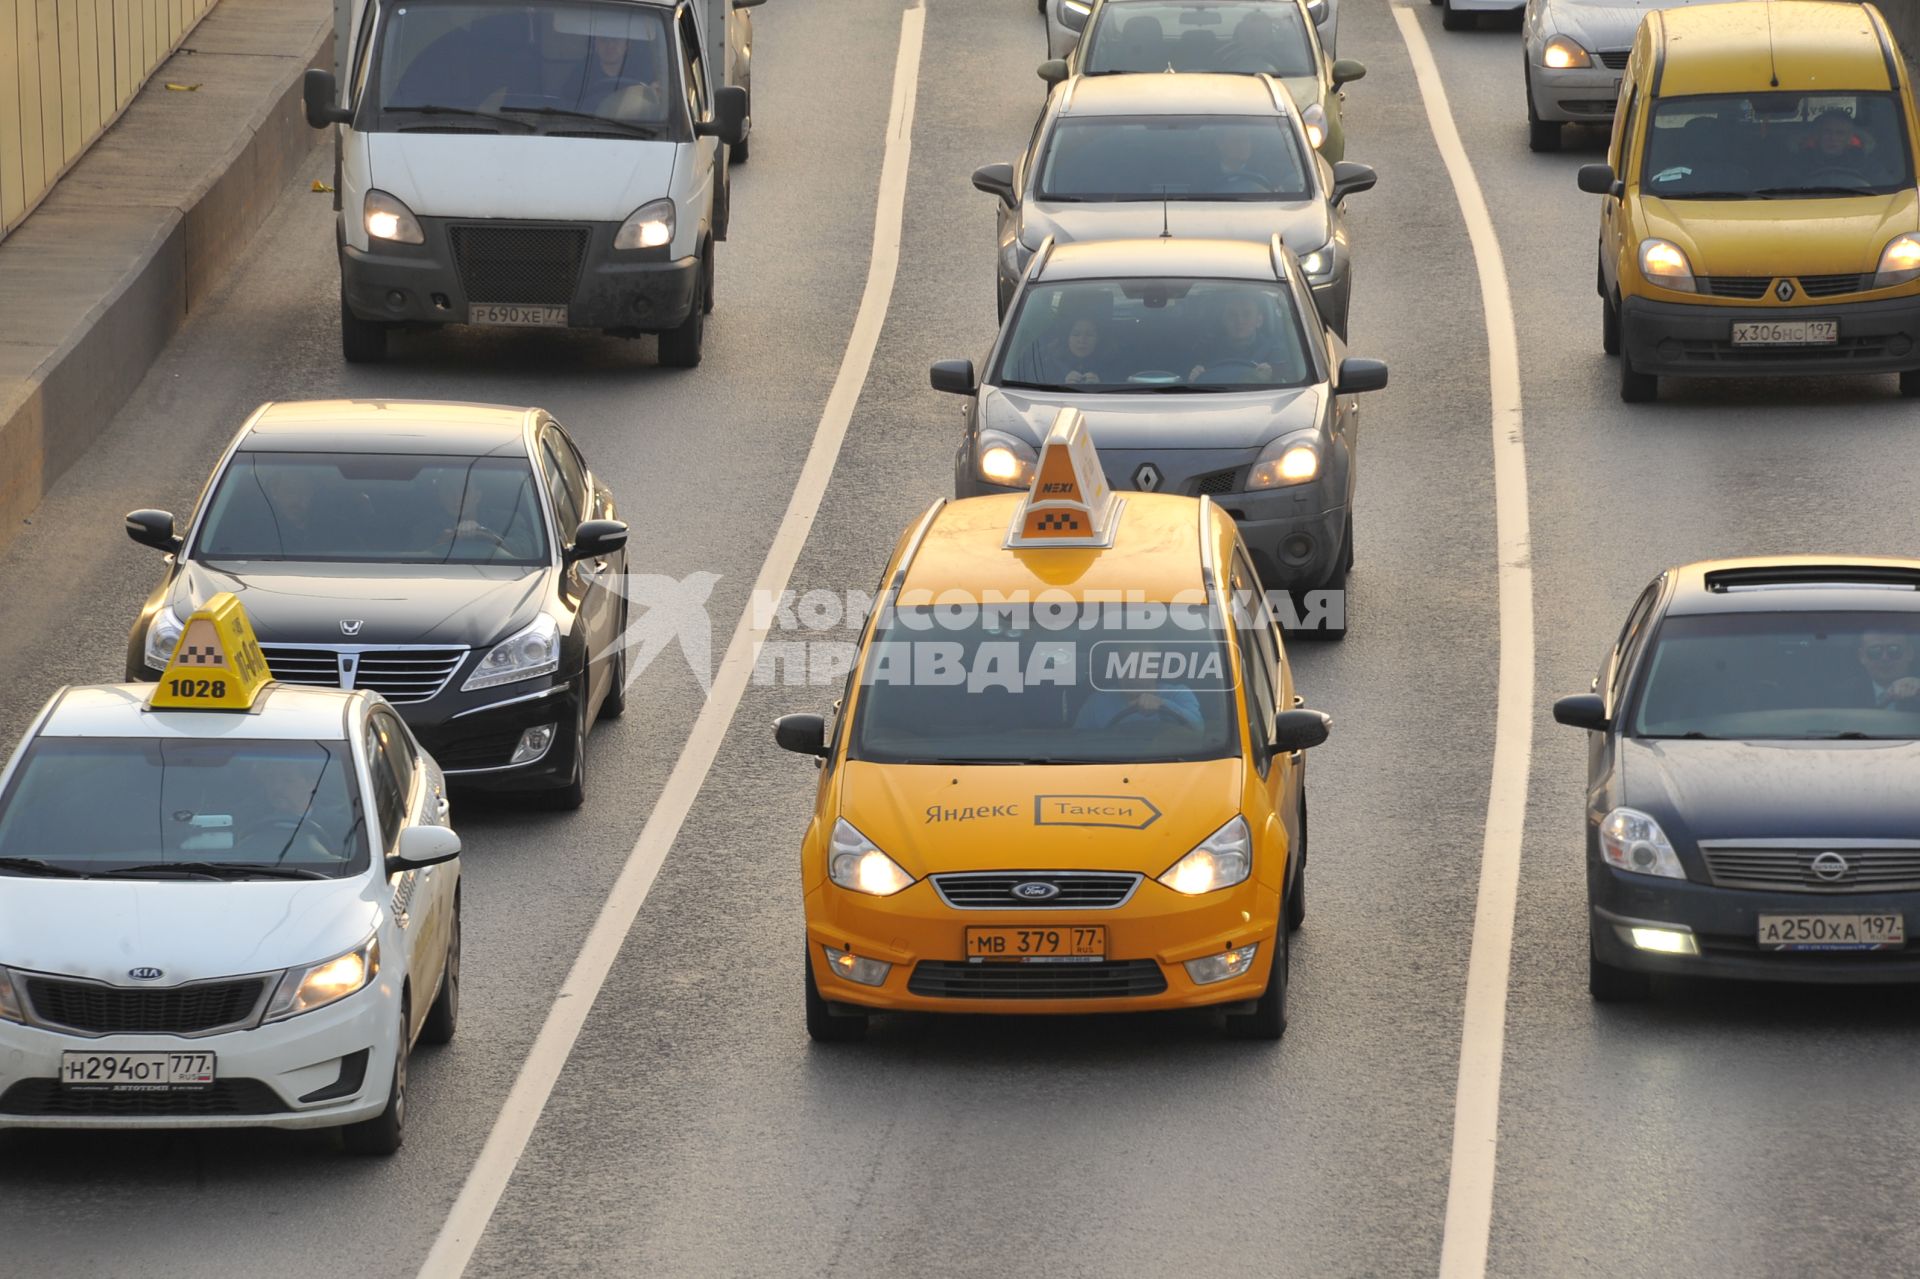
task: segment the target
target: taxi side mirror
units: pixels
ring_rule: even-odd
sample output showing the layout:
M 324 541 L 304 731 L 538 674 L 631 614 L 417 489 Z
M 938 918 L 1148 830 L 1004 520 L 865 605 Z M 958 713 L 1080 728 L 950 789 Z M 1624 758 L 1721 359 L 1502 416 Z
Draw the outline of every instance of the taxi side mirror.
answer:
M 1039 78 L 1049 85 L 1055 85 L 1065 80 L 1068 76 L 1068 65 L 1066 59 L 1050 59 L 1038 64 L 1037 71 Z
M 726 145 L 737 146 L 745 141 L 748 102 L 746 89 L 738 86 L 726 86 L 715 91 L 711 120 L 695 122 L 694 130 L 695 136 L 713 136 Z
M 1590 693 L 1563 697 L 1554 702 L 1553 715 L 1556 722 L 1566 726 L 1592 731 L 1604 731 L 1610 726 L 1603 699 L 1598 695 Z
M 1357 357 L 1350 357 L 1342 360 L 1337 371 L 1334 387 L 1336 394 L 1355 394 L 1382 389 L 1388 384 L 1388 366 L 1382 361 Z
M 1617 179 L 1609 163 L 1584 164 L 1579 168 L 1576 179 L 1578 188 L 1584 193 L 1618 196 L 1624 195 L 1624 186 Z
M 1013 165 L 1005 163 L 984 165 L 975 170 L 972 176 L 972 185 L 981 192 L 996 196 L 1007 207 L 1012 208 L 1016 206 Z
M 625 548 L 629 534 L 628 526 L 624 522 L 616 520 L 596 519 L 582 522 L 576 530 L 573 542 L 564 552 L 564 559 L 569 564 L 583 560 L 596 559 Z
M 1330 194 L 1331 203 L 1338 205 L 1351 195 L 1369 190 L 1376 186 L 1378 178 L 1377 171 L 1368 165 L 1343 160 L 1334 164 Z
M 1277 752 L 1285 753 L 1312 748 L 1325 742 L 1330 734 L 1331 718 L 1324 713 L 1309 709 L 1297 709 L 1276 712 L 1272 732 L 1272 747 Z
M 972 360 L 939 360 L 931 365 L 929 373 L 930 385 L 937 391 L 960 395 L 974 395 L 977 389 L 975 371 Z
M 428 867 L 450 861 L 459 856 L 462 846 L 461 838 L 452 829 L 442 826 L 409 826 L 400 831 L 393 851 L 386 857 L 386 867 L 389 874 Z
M 183 542 L 176 532 L 174 516 L 169 512 L 151 509 L 142 509 L 128 513 L 125 518 L 125 529 L 129 538 L 136 543 L 174 555 L 181 549 Z
M 310 126 L 319 129 L 337 123 L 350 123 L 353 112 L 338 105 L 339 90 L 336 78 L 330 70 L 311 68 L 305 72 L 302 84 L 305 115 Z
M 774 723 L 775 740 L 780 747 L 791 752 L 824 758 L 828 752 L 824 717 L 817 714 L 802 713 L 780 716 Z
M 1363 62 L 1353 59 L 1342 58 L 1335 61 L 1330 68 L 1330 76 L 1332 83 L 1336 88 L 1348 83 L 1365 78 L 1367 69 Z

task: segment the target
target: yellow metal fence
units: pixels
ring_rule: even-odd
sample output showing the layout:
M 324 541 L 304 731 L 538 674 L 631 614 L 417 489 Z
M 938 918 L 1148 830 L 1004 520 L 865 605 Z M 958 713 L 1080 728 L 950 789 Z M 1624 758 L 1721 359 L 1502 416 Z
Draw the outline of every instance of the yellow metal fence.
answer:
M 0 0 L 0 237 L 15 228 L 83 151 L 121 112 L 150 75 L 210 8 L 215 0 Z

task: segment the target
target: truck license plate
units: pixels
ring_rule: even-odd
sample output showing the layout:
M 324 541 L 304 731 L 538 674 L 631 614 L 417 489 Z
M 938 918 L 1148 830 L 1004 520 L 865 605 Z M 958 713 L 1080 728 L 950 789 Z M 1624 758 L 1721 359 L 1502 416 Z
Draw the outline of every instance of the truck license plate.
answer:
M 557 305 L 485 303 L 469 303 L 469 323 L 475 325 L 529 327 L 566 327 L 569 321 L 567 306 Z
M 215 1081 L 215 1054 L 203 1052 L 103 1052 L 63 1051 L 59 1082 L 66 1088 L 81 1091 L 139 1092 L 188 1091 L 209 1089 Z
M 1798 320 L 1784 321 L 1737 322 L 1732 325 L 1732 343 L 1737 346 L 1804 345 L 1835 345 L 1838 336 L 1836 320 Z

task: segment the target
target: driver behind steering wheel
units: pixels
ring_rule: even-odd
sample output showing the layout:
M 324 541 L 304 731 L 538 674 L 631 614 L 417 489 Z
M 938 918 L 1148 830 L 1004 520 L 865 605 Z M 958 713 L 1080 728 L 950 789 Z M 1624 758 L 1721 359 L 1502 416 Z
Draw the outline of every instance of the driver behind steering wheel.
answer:
M 332 829 L 340 814 L 315 810 L 315 796 L 327 765 L 322 761 L 305 762 L 285 761 L 259 770 L 248 795 L 252 812 L 233 832 L 233 846 L 240 859 L 298 864 L 337 861 L 348 852 L 340 845 L 341 831 Z
M 1208 362 L 1194 365 L 1189 374 L 1188 381 L 1197 381 L 1209 370 L 1228 365 L 1246 365 L 1248 375 L 1234 381 L 1271 381 L 1281 353 L 1273 336 L 1266 328 L 1263 310 L 1254 296 L 1248 293 L 1235 293 L 1228 297 L 1221 312 L 1218 334 L 1207 348 Z
M 1261 191 L 1274 190 L 1270 178 L 1252 165 L 1255 145 L 1251 130 L 1237 126 L 1224 126 L 1210 130 L 1218 164 L 1213 173 L 1216 189 L 1227 191 L 1250 189 Z
M 1097 689 L 1082 705 L 1075 718 L 1075 730 L 1101 731 L 1142 727 L 1159 724 L 1198 731 L 1206 727 L 1199 699 L 1191 688 L 1175 683 L 1167 683 L 1154 690 L 1133 690 Z

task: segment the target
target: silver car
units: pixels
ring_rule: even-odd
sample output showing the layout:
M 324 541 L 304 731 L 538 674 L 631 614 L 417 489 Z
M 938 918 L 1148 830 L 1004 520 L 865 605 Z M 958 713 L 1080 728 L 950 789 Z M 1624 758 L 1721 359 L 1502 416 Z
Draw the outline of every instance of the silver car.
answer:
M 1065 58 L 1074 48 L 1086 26 L 1095 0 L 1039 0 L 1040 11 L 1047 16 L 1048 58 Z M 1306 0 L 1305 7 L 1317 30 L 1321 44 L 1329 56 L 1334 56 L 1336 48 L 1340 0 Z M 1297 0 L 1274 0 L 1279 3 L 1295 3 Z
M 1028 489 L 1040 444 L 1062 406 L 1084 412 L 1107 477 L 1114 488 L 1209 496 L 1236 518 L 1264 583 L 1289 590 L 1344 589 L 1353 554 L 1351 513 L 1356 477 L 1357 393 L 1385 386 L 1388 369 L 1377 361 L 1346 357 L 1344 341 L 1319 320 L 1299 260 L 1276 234 L 1268 243 L 1170 238 L 1041 246 L 978 378 L 972 360 L 939 361 L 930 370 L 933 388 L 967 397 L 962 438 L 955 459 L 955 491 L 960 498 Z
M 1622 76 L 1642 16 L 1648 11 L 1684 5 L 1691 0 L 1528 0 L 1524 20 L 1524 66 L 1530 149 L 1536 152 L 1560 151 L 1563 124 L 1570 122 L 1611 126 Z
M 1264 246 L 1277 231 L 1300 257 L 1322 316 L 1342 337 L 1346 335 L 1351 276 L 1344 198 L 1375 185 L 1375 171 L 1353 161 L 1330 164 L 1312 147 L 1285 86 L 1271 76 L 1199 75 L 1078 77 L 1054 88 L 1027 151 L 1014 163 L 983 166 L 972 177 L 976 188 L 998 197 L 998 302 L 1003 316 L 1036 249 L 1049 236 L 1056 242 L 1174 236 L 1249 240 Z

